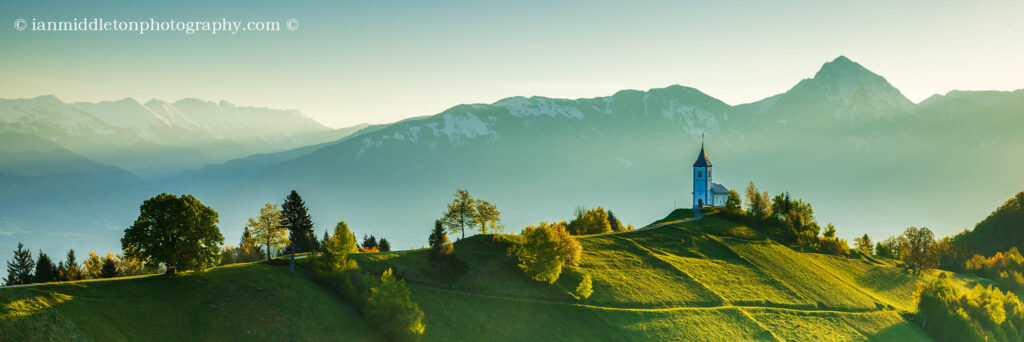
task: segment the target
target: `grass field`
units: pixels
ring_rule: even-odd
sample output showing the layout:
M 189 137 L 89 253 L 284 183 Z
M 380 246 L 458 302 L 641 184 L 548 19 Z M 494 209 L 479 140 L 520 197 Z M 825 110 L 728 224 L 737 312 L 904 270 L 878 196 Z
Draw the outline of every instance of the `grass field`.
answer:
M 456 255 L 468 265 L 468 272 L 457 276 L 437 276 L 428 265 L 427 250 L 352 255 L 364 271 L 378 274 L 389 268 L 408 282 L 413 300 L 425 313 L 425 340 L 601 340 L 772 341 L 931 340 L 902 316 L 915 310 L 914 290 L 926 279 L 907 273 L 889 261 L 796 252 L 764 238 L 755 231 L 709 214 L 697 221 L 685 221 L 693 212 L 680 210 L 659 221 L 669 223 L 660 228 L 580 237 L 584 250 L 579 267 L 565 267 L 561 277 L 553 286 L 529 280 L 517 267 L 507 250 L 514 236 L 480 235 L 456 241 Z M 380 338 L 366 327 L 353 307 L 309 281 L 302 272 L 292 276 L 284 268 L 257 263 L 223 267 L 173 278 L 155 276 L 132 279 L 58 284 L 35 287 L 0 289 L 0 327 L 16 333 L 2 338 L 16 340 L 45 340 L 55 336 L 70 336 L 88 340 L 241 340 L 375 340 Z M 592 277 L 594 293 L 588 300 L 578 301 L 571 293 L 585 273 Z M 957 274 L 954 278 L 962 287 L 985 281 Z
M 264 263 L 230 265 L 203 272 L 187 273 L 177 277 L 149 276 L 122 279 L 76 282 L 0 289 L 0 340 L 11 341 L 63 340 L 150 341 L 297 340 L 333 340 L 341 336 L 351 337 L 355 340 L 381 340 L 374 332 L 367 328 L 351 305 L 324 291 L 302 274 L 292 275 L 283 267 L 274 267 Z

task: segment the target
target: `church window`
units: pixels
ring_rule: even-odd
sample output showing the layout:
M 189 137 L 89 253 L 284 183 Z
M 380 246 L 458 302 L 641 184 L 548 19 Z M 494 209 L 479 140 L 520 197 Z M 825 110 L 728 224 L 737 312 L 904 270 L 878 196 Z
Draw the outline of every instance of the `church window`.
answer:
M 698 171 L 698 177 L 703 177 L 703 173 L 700 171 Z

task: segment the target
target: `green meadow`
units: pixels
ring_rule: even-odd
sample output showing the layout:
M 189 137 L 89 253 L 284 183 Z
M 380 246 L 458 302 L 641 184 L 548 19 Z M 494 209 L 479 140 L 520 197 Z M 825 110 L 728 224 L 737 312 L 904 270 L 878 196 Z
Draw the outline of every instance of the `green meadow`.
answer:
M 378 274 L 389 268 L 408 283 L 413 301 L 425 312 L 425 340 L 593 340 L 780 341 L 931 340 L 905 317 L 915 311 L 917 287 L 932 276 L 914 276 L 890 262 L 856 254 L 849 258 L 795 251 L 765 238 L 757 232 L 712 214 L 691 222 L 681 210 L 655 223 L 670 223 L 657 228 L 579 237 L 584 250 L 579 266 L 567 266 L 553 285 L 528 280 L 507 250 L 515 237 L 504 235 L 477 235 L 455 242 L 456 255 L 468 265 L 467 272 L 454 276 L 437 276 L 428 265 L 427 249 L 352 255 L 363 271 Z M 313 283 L 301 261 L 296 274 L 263 262 L 227 266 L 173 277 L 149 276 L 0 289 L 0 326 L 3 340 L 337 340 L 380 340 L 349 302 Z M 584 275 L 592 277 L 594 295 L 579 301 L 572 293 Z M 981 280 L 958 274 L 953 276 L 962 287 Z

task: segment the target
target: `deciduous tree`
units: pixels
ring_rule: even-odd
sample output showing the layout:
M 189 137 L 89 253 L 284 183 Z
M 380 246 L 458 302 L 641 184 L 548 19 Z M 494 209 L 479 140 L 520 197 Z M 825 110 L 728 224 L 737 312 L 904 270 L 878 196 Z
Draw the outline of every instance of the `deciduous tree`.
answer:
M 163 193 L 143 202 L 140 208 L 140 214 L 131 227 L 127 228 L 121 241 L 125 256 L 139 259 L 147 263 L 165 264 L 168 274 L 174 274 L 178 270 L 202 269 L 215 265 L 218 258 L 223 238 L 217 226 L 219 219 L 218 213 L 191 195 L 176 196 L 171 194 Z
M 485 200 L 475 200 L 475 214 L 474 221 L 476 224 L 479 232 L 485 234 L 489 233 L 489 227 L 493 229 L 499 226 L 495 225 L 500 221 L 500 213 L 495 205 Z
M 458 189 L 454 196 L 453 201 L 448 204 L 446 210 L 443 214 L 442 222 L 447 229 L 453 233 L 459 233 L 464 239 L 466 227 L 472 227 L 475 222 L 477 217 L 476 208 L 476 200 L 470 196 L 467 190 L 462 189 Z
M 283 217 L 281 212 L 276 204 L 268 203 L 260 210 L 259 215 L 255 218 L 249 218 L 246 227 L 251 229 L 251 233 L 254 239 L 264 246 L 267 260 L 271 259 L 271 251 L 274 249 L 281 249 L 287 246 L 289 242 L 287 234 L 287 230 L 282 224 Z
M 86 278 L 93 279 L 99 278 L 102 268 L 102 260 L 94 251 L 90 251 L 87 258 L 83 262 L 84 267 L 83 271 Z

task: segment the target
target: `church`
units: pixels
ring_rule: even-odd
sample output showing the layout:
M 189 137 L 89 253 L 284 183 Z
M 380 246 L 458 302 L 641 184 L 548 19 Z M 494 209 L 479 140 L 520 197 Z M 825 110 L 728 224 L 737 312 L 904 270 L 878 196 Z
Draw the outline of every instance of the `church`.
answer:
M 724 206 L 728 195 L 728 189 L 721 185 L 712 182 L 712 165 L 709 160 L 702 141 L 702 145 L 697 159 L 693 165 L 693 208 L 701 209 L 707 207 Z

